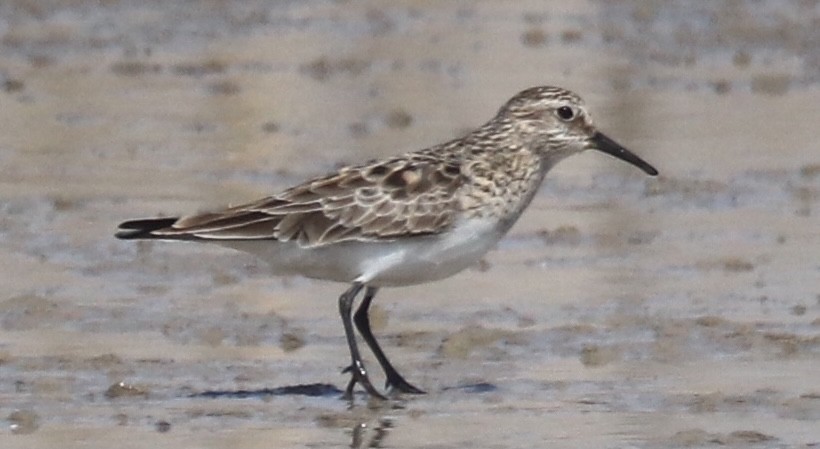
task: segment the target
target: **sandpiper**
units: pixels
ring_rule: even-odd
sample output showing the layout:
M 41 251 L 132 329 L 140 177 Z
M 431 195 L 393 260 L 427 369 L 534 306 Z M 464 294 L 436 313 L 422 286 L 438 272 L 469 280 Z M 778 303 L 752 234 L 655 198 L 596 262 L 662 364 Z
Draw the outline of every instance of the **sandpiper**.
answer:
M 337 299 L 352 363 L 345 371 L 352 374 L 343 396 L 351 399 L 355 384 L 360 384 L 372 397 L 385 398 L 370 382 L 356 343 L 354 324 L 384 370 L 387 390 L 405 393 L 424 393 L 401 376 L 382 351 L 371 330 L 368 309 L 379 288 L 420 284 L 449 277 L 478 262 L 507 232 L 530 203 L 548 171 L 561 159 L 592 148 L 625 161 L 653 176 L 659 174 L 655 168 L 596 129 L 582 99 L 574 93 L 558 87 L 541 86 L 524 90 L 507 101 L 490 121 L 462 137 L 423 150 L 347 167 L 253 202 L 214 212 L 179 217 L 132 220 L 120 224 L 116 238 L 182 240 L 214 243 L 251 253 L 268 262 L 275 274 L 295 274 L 313 278 L 347 283 L 351 286 Z M 363 289 L 365 294 L 359 308 L 352 315 L 354 300 Z

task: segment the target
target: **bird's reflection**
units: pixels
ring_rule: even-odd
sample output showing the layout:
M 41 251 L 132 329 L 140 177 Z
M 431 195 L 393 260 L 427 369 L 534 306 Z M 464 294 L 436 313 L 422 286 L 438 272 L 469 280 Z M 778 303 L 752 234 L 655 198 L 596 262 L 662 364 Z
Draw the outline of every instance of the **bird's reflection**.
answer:
M 331 413 L 321 415 L 318 420 L 321 426 L 345 429 L 351 429 L 352 440 L 350 444 L 350 448 L 381 448 L 390 430 L 394 428 L 395 419 L 384 415 L 406 408 L 406 401 L 398 397 L 387 401 L 370 397 L 363 393 L 347 399 L 347 411 L 343 413 Z M 326 384 L 300 384 L 269 388 L 246 390 L 210 390 L 189 394 L 189 397 L 220 398 L 268 398 L 272 396 L 284 396 L 293 395 L 311 397 L 326 397 L 337 401 L 342 391 L 332 385 Z
M 389 432 L 393 427 L 393 420 L 388 418 L 381 418 L 371 423 L 369 422 L 361 422 L 354 426 L 352 430 L 352 441 L 350 447 L 355 449 L 364 448 L 379 448 L 383 447 L 383 443 Z

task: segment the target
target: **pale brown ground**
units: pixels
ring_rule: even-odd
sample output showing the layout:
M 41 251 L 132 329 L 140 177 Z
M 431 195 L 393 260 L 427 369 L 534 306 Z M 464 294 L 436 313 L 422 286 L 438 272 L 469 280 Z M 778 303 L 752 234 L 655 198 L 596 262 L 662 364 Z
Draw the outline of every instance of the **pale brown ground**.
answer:
M 820 6 L 814 1 L 714 2 L 559 2 L 484 2 L 372 1 L 243 3 L 119 2 L 6 0 L 0 4 L 0 365 L 0 448 L 95 447 L 569 447 L 817 447 L 820 443 L 820 44 Z M 343 387 L 348 377 L 338 374 L 348 357 L 335 304 L 345 285 L 270 276 L 261 262 L 207 245 L 121 242 L 112 238 L 116 223 L 128 218 L 193 211 L 249 200 L 338 166 L 435 144 L 483 122 L 514 92 L 536 84 L 560 84 L 584 95 L 603 130 L 659 168 L 657 180 L 605 155 L 585 154 L 559 165 L 511 235 L 480 266 L 444 282 L 382 292 L 373 311 L 377 333 L 399 370 L 430 393 L 379 406 L 359 397 L 353 407 L 331 396 L 189 397 L 208 390 L 254 390 L 321 381 Z

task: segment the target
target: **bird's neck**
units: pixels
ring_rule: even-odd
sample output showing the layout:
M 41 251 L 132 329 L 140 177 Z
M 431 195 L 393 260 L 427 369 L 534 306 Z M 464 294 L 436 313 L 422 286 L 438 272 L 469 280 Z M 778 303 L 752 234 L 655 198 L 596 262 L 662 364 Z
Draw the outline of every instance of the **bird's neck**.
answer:
M 466 178 L 466 188 L 461 207 L 471 215 L 485 217 L 494 216 L 501 219 L 499 223 L 502 232 L 506 232 L 534 197 L 546 173 L 542 163 L 542 158 L 528 149 L 520 147 L 511 141 L 499 147 L 497 141 L 495 149 L 484 152 L 475 152 L 466 157 L 462 164 L 462 173 Z

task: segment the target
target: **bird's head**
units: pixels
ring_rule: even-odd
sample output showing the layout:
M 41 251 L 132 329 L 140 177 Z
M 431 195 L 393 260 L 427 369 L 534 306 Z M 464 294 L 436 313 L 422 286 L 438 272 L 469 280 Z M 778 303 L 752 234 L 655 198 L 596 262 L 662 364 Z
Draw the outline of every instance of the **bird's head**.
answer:
M 591 149 L 603 152 L 634 165 L 653 177 L 658 174 L 657 170 L 639 157 L 597 130 L 583 100 L 576 94 L 565 89 L 549 86 L 541 86 L 525 90 L 512 97 L 499 111 L 496 117 L 511 134 L 513 139 L 523 146 L 533 148 L 548 160 L 555 162 L 575 153 Z

